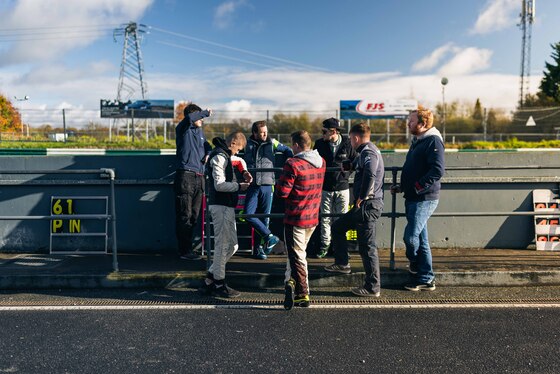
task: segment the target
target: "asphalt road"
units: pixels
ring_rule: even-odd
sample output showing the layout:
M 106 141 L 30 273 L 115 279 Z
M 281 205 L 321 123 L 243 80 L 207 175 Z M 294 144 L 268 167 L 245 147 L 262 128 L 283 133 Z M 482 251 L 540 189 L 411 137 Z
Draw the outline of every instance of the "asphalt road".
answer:
M 471 308 L 323 309 L 295 309 L 289 312 L 279 309 L 256 309 L 251 307 L 240 309 L 146 310 L 0 311 L 0 373 L 280 373 L 320 373 L 335 372 L 358 373 L 477 373 L 481 372 L 496 373 L 558 373 L 560 363 L 559 308 Z

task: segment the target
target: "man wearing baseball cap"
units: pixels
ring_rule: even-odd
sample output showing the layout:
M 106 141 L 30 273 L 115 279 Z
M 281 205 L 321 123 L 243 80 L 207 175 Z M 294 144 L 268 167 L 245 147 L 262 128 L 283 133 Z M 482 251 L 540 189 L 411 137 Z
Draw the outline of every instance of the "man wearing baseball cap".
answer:
M 338 171 L 327 171 L 325 177 L 323 185 L 321 206 L 320 210 L 321 214 L 341 213 L 343 214 L 347 212 L 350 199 L 349 186 L 349 180 L 350 172 L 346 171 L 342 171 L 341 166 L 343 162 L 348 161 L 352 162 L 356 156 L 356 152 L 352 147 L 349 139 L 341 134 L 340 129 L 341 129 L 339 120 L 335 118 L 329 118 L 323 121 L 322 138 L 316 140 L 314 147 L 322 158 L 325 159 L 327 168 L 331 168 L 336 167 Z M 320 244 L 320 248 L 316 255 L 319 259 L 325 257 L 331 244 L 331 225 L 338 218 L 334 217 L 321 217 Z

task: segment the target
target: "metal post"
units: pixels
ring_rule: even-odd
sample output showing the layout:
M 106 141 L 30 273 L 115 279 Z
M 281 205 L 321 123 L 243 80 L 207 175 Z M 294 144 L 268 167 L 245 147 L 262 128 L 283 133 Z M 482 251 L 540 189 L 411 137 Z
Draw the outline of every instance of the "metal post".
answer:
M 149 140 L 149 129 L 148 120 L 145 120 L 146 130 L 146 142 L 150 141 Z
M 66 143 L 66 125 L 65 114 L 65 110 L 63 107 L 62 111 L 63 121 L 63 142 Z
M 488 109 L 484 108 L 483 121 L 483 129 L 484 135 L 483 140 L 486 141 L 487 141 L 487 110 Z
M 391 234 L 390 265 L 390 270 L 396 270 L 395 260 L 396 240 L 396 193 L 392 195 L 391 219 Z M 397 176 L 398 168 L 392 168 L 392 184 L 395 185 L 397 184 Z
M 442 113 L 442 119 L 443 141 L 445 144 L 446 138 L 446 113 L 445 92 L 445 87 L 448 83 L 449 82 L 447 78 L 443 77 L 441 80 L 442 90 L 442 104 L 443 108 Z
M 207 260 L 207 271 L 210 267 L 212 262 L 211 254 L 210 235 L 210 217 L 208 203 L 206 199 L 206 193 L 203 196 L 204 207 L 203 211 L 204 217 L 204 226 L 202 238 L 204 242 L 204 247 L 206 252 Z M 208 175 L 204 175 L 205 179 L 206 186 L 205 191 L 209 191 L 210 185 L 210 179 Z
M 165 143 L 167 143 L 167 120 L 164 120 L 163 125 L 164 142 Z
M 390 143 L 390 124 L 389 119 L 386 119 L 386 135 L 387 143 Z
M 266 121 L 268 124 L 269 120 L 269 110 L 267 110 L 266 113 Z
M 131 112 L 131 119 L 132 135 L 132 142 L 136 141 L 135 140 L 135 135 L 134 118 L 134 109 L 132 109 Z
M 115 173 L 113 169 L 104 169 L 109 174 L 110 178 L 110 183 L 111 205 L 111 211 L 112 231 L 113 235 L 112 248 L 113 270 L 118 273 L 119 270 L 117 256 L 117 238 L 116 223 L 117 219 L 116 215 L 115 194 L 114 182 L 115 178 Z

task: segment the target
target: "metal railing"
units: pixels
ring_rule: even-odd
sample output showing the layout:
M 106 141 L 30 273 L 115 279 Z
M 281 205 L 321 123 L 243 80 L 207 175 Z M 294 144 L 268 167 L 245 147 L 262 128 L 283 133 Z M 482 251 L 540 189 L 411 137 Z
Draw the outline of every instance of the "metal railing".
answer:
M 18 216 L 0 216 L 0 220 L 49 220 L 49 221 L 65 219 L 94 219 L 111 221 L 112 227 L 112 265 L 115 272 L 119 272 L 117 256 L 116 218 L 115 193 L 114 183 L 115 181 L 115 173 L 114 169 L 106 168 L 100 169 L 87 169 L 65 170 L 1 170 L 0 174 L 7 175 L 19 175 L 68 174 L 78 174 L 83 175 L 87 174 L 100 175 L 101 178 L 109 178 L 110 192 L 110 214 L 70 214 L 48 215 Z
M 407 217 L 405 213 L 396 211 L 397 199 L 398 194 L 392 194 L 391 199 L 391 211 L 386 213 L 382 213 L 381 217 L 386 217 L 391 219 L 390 231 L 390 270 L 396 270 L 395 254 L 396 252 L 396 222 L 397 218 Z M 543 212 L 527 211 L 517 211 L 513 212 L 434 212 L 431 217 L 482 217 L 505 216 L 532 216 L 543 215 Z M 560 166 L 523 165 L 525 166 L 466 166 L 446 167 L 446 171 L 464 171 L 487 170 L 559 170 Z M 282 213 L 271 213 L 269 214 L 237 214 L 235 218 L 247 218 L 251 217 L 260 218 L 281 218 L 285 215 Z M 398 173 L 402 171 L 402 167 L 386 167 L 384 172 L 391 172 L 391 181 L 393 185 L 398 183 Z M 249 172 L 265 172 L 269 171 L 280 172 L 283 168 L 249 168 Z M 206 240 L 205 245 L 207 255 L 208 267 L 210 264 L 210 240 Z M 319 214 L 319 217 L 340 217 L 344 215 L 340 213 L 333 213 L 329 214 Z M 340 171 L 340 168 L 329 167 L 326 172 L 333 172 Z M 206 212 L 206 224 L 209 225 L 209 212 Z M 548 183 L 551 181 L 538 181 L 534 183 Z M 445 177 L 442 180 L 442 184 L 446 184 Z M 208 225 L 205 229 L 209 229 Z

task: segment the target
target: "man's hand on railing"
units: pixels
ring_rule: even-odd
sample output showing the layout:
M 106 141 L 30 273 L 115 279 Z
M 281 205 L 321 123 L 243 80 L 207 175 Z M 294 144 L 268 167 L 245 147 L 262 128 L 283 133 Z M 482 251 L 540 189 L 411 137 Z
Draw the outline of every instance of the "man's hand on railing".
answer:
M 402 192 L 400 184 L 393 184 L 395 185 L 391 185 L 390 190 L 393 195 L 397 193 L 401 193 Z

